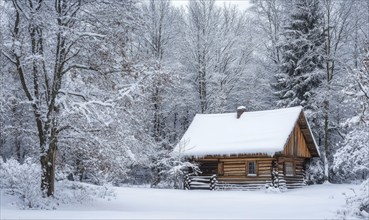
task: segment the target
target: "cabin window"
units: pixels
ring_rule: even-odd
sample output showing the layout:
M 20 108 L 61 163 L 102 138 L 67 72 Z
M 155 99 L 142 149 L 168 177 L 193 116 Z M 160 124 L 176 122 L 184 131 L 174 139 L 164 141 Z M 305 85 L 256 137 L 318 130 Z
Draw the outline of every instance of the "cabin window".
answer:
M 284 163 L 285 167 L 285 176 L 294 176 L 294 169 L 293 162 L 286 162 Z
M 247 168 L 248 173 L 246 174 L 249 176 L 256 176 L 256 161 L 250 161 L 246 164 L 248 165 Z

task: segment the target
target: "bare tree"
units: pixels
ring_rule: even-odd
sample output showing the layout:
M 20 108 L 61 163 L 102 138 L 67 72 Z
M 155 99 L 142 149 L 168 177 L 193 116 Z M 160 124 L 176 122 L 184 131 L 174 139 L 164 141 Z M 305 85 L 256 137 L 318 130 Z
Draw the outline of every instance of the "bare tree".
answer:
M 198 0 L 194 1 L 190 1 L 188 6 L 187 33 L 185 38 L 187 47 L 189 51 L 186 57 L 192 73 L 195 73 L 195 80 L 197 93 L 199 98 L 200 110 L 201 114 L 207 111 L 209 102 L 208 95 L 209 77 L 211 77 L 210 69 L 213 68 L 214 62 L 213 54 L 214 38 L 218 29 L 218 21 L 220 10 L 215 5 L 215 0 L 208 1 L 206 0 Z
M 14 66 L 24 93 L 32 107 L 35 123 L 37 130 L 40 154 L 40 161 L 42 168 L 41 188 L 47 197 L 54 195 L 55 162 L 58 145 L 58 135 L 64 128 L 58 126 L 58 116 L 60 107 L 57 101 L 61 91 L 64 76 L 70 71 L 77 68 L 84 69 L 93 69 L 89 66 L 76 63 L 74 58 L 79 54 L 78 41 L 87 36 L 80 33 L 76 33 L 74 29 L 78 21 L 78 17 L 82 4 L 81 0 L 74 1 L 56 0 L 51 3 L 50 1 L 36 0 L 25 1 L 19 0 L 12 0 L 12 7 L 14 19 L 11 22 L 11 39 L 12 45 L 4 50 L 3 54 Z
M 325 83 L 323 83 L 324 96 L 322 105 L 323 109 L 323 118 L 324 122 L 323 127 L 323 133 L 324 141 L 323 139 L 324 153 L 325 173 L 326 178 L 329 179 L 329 159 L 332 155 L 331 150 L 331 134 L 335 127 L 334 122 L 331 117 L 332 111 L 331 103 L 333 99 L 335 87 L 334 77 L 338 74 L 337 71 L 336 63 L 342 56 L 342 46 L 347 41 L 349 29 L 349 19 L 353 4 L 349 2 L 330 0 L 324 0 L 322 2 L 324 14 L 325 44 L 324 53 L 325 51 Z

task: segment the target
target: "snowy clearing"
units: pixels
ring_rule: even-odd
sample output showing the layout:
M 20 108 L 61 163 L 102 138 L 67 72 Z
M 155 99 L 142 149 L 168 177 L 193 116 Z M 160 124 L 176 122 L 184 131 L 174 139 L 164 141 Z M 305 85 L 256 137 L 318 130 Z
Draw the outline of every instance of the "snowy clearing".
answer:
M 336 212 L 345 206 L 345 197 L 353 194 L 351 188 L 358 189 L 358 185 L 340 184 L 325 184 L 320 185 L 307 186 L 301 189 L 289 190 L 283 193 L 267 193 L 263 191 L 191 191 L 164 189 L 138 188 L 133 188 L 123 187 L 115 188 L 116 192 L 116 199 L 109 201 L 101 199 L 86 204 L 72 205 L 61 205 L 55 210 L 18 210 L 15 205 L 12 205 L 16 200 L 10 196 L 1 194 L 1 219 L 241 219 L 336 219 L 341 217 Z

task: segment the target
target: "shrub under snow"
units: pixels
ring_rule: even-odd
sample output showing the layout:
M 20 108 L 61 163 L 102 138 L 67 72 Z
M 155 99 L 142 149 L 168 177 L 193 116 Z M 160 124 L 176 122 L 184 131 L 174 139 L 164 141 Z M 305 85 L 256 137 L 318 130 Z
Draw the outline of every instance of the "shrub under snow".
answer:
M 35 163 L 30 159 L 26 159 L 22 165 L 16 159 L 10 159 L 6 162 L 0 161 L 1 173 L 0 171 L 1 187 L 4 193 L 20 197 L 16 205 L 22 209 L 55 209 L 59 204 L 82 203 L 91 201 L 95 198 L 109 198 L 112 196 L 116 196 L 109 186 L 97 186 L 64 180 L 62 181 L 55 182 L 55 192 L 54 197 L 44 198 L 41 191 L 40 186 L 41 169 L 40 165 Z
M 346 136 L 345 141 L 340 149 L 338 149 L 334 156 L 333 171 L 344 180 L 348 181 L 357 180 L 366 180 L 369 176 L 369 143 L 368 145 L 369 137 L 369 126 L 361 126 L 348 133 Z
M 197 165 L 183 160 L 183 158 L 179 157 L 175 157 L 167 156 L 160 160 L 156 165 L 160 170 L 159 174 L 160 176 L 160 181 L 161 182 L 156 185 L 152 185 L 152 187 L 163 188 L 174 188 L 178 189 L 183 188 L 183 177 L 190 172 L 191 173 L 199 173 L 199 169 Z
M 368 220 L 369 216 L 369 179 L 368 179 L 362 183 L 358 191 L 352 190 L 354 191 L 354 195 L 352 196 L 348 196 L 346 199 L 346 208 L 338 212 L 340 213 L 344 219 L 350 218 L 353 216 L 358 216 Z
M 40 181 L 41 171 L 40 166 L 32 162 L 30 158 L 27 158 L 22 165 L 16 159 L 9 159 L 5 164 L 1 159 L 0 161 L 1 173 L 0 171 L 1 187 L 7 193 L 19 196 L 21 198 L 22 204 L 19 204 L 20 207 L 29 208 L 34 208 L 42 206 L 39 199 L 42 197 L 40 187 Z

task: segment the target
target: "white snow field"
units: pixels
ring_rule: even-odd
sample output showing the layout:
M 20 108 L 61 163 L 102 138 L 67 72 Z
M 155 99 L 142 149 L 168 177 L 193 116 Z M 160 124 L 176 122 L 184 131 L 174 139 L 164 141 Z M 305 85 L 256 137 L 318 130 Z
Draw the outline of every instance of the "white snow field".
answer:
M 283 193 L 276 193 L 261 191 L 198 191 L 192 190 L 188 191 L 180 190 L 119 187 L 115 189 L 117 194 L 116 198 L 109 201 L 101 199 L 93 201 L 87 204 L 69 205 L 61 205 L 55 210 L 19 210 L 12 204 L 15 200 L 11 197 L 2 193 L 1 202 L 1 219 L 335 219 L 339 218 L 337 211 L 343 208 L 345 201 L 345 195 L 353 195 L 351 188 L 355 189 L 359 186 L 344 184 L 325 184 L 319 185 L 307 186 L 301 189 L 289 190 Z

